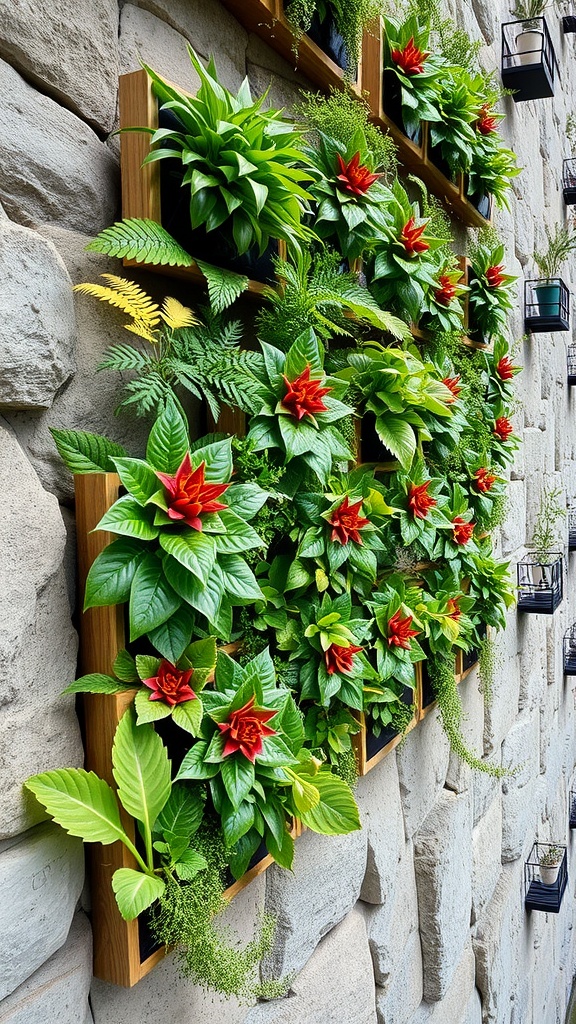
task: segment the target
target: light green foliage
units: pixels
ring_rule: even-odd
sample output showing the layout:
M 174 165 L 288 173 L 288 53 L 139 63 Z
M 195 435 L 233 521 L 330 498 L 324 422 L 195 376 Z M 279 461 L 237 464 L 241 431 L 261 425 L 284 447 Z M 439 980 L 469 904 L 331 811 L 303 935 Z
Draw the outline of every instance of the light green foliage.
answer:
M 302 36 L 310 27 L 314 13 L 317 11 L 322 20 L 326 13 L 329 9 L 334 17 L 337 29 L 343 37 L 348 59 L 347 74 L 349 78 L 354 78 L 360 54 L 363 29 L 381 13 L 383 0 L 288 0 L 285 13 L 294 33 L 294 50 L 297 55 L 299 42 Z
M 126 218 L 103 230 L 87 245 L 87 250 L 97 252 L 121 259 L 130 259 L 140 263 L 175 266 L 190 266 L 193 262 L 192 258 L 160 224 L 149 219 L 133 218 Z
M 497 642 L 494 636 L 490 633 L 481 640 L 479 647 L 478 669 L 480 685 L 484 700 L 485 707 L 489 707 L 491 703 L 494 691 L 496 669 L 500 663 L 499 651 Z
M 123 456 L 127 453 L 122 446 L 104 437 L 90 432 L 49 428 L 60 456 L 65 464 L 72 473 L 79 475 L 98 472 L 115 472 L 113 458 Z
M 559 275 L 568 258 L 576 249 L 576 232 L 573 228 L 557 224 L 553 232 L 546 225 L 547 248 L 541 252 L 535 251 L 534 260 L 541 274 L 547 279 L 555 278 Z
M 342 90 L 333 89 L 328 97 L 322 94 L 304 93 L 302 102 L 295 106 L 296 116 L 301 117 L 313 139 L 320 133 L 339 142 L 347 149 L 359 130 L 361 132 L 374 169 L 383 175 L 385 181 L 390 184 L 396 176 L 397 170 L 396 146 L 390 135 L 369 122 L 370 111 L 368 105 L 364 100 L 354 97 Z
M 539 507 L 531 542 L 531 546 L 535 548 L 538 558 L 545 559 L 554 548 L 564 549 L 564 544 L 559 537 L 559 524 L 564 522 L 567 514 L 565 505 L 561 505 L 558 499 L 562 494 L 562 488 L 554 488 L 548 489 L 544 487 L 541 493 Z

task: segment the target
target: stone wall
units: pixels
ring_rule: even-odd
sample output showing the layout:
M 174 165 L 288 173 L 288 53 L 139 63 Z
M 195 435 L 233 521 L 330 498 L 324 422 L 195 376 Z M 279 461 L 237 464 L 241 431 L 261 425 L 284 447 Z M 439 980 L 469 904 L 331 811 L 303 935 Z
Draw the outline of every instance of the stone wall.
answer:
M 59 695 L 75 674 L 77 641 L 69 614 L 74 600 L 74 524 L 71 480 L 54 453 L 48 426 L 95 429 L 139 450 L 143 433 L 130 420 L 114 417 L 115 383 L 95 370 L 105 346 L 119 337 L 121 317 L 72 294 L 71 284 L 118 266 L 84 251 L 88 237 L 119 216 L 118 143 L 110 134 L 117 122 L 117 73 L 137 68 L 139 56 L 182 85 L 192 82 L 184 44 L 189 40 L 203 57 L 214 51 L 224 84 L 236 88 L 246 73 L 257 91 L 272 81 L 272 98 L 289 105 L 304 80 L 257 38 L 248 35 L 216 0 L 51 1 L 32 12 L 28 0 L 0 0 L 0 78 L 5 105 L 0 150 L 0 480 L 4 514 L 0 518 L 0 873 L 3 911 L 0 917 L 0 1021 L 17 1024 L 109 1024 L 210 1024 L 224 1017 L 233 1024 L 560 1024 L 576 964 L 570 891 L 558 916 L 524 913 L 522 865 L 534 839 L 566 840 L 568 799 L 576 760 L 574 698 L 561 670 L 561 638 L 576 612 L 572 584 L 561 608 L 552 618 L 509 616 L 492 705 L 485 712 L 475 673 L 463 686 L 469 740 L 497 764 L 522 764 L 520 773 L 500 785 L 455 763 L 434 712 L 357 787 L 364 826 L 362 833 L 329 839 L 308 833 L 298 840 L 293 876 L 273 867 L 235 900 L 227 916 L 245 940 L 265 905 L 279 916 L 278 942 L 263 972 L 296 972 L 286 1000 L 246 1008 L 204 995 L 179 977 L 169 958 L 132 991 L 91 980 L 91 938 L 83 889 L 83 846 L 40 818 L 39 810 L 22 796 L 21 782 L 33 772 L 82 762 L 82 746 L 73 698 Z M 562 487 L 568 500 L 576 497 L 574 409 L 565 381 L 565 335 L 537 335 L 522 345 L 521 408 L 515 424 L 525 443 L 513 471 L 510 513 L 501 535 L 502 554 L 516 563 L 532 526 L 543 480 Z M 561 37 L 557 17 L 549 16 L 562 77 L 554 99 L 516 105 L 507 98 L 504 134 L 525 168 L 514 188 L 511 212 L 498 213 L 497 224 L 507 244 L 509 271 L 530 276 L 532 251 L 544 241 L 544 229 L 565 219 L 560 187 L 561 159 L 569 154 L 564 129 L 576 95 L 576 59 L 571 36 Z M 485 62 L 498 65 L 500 25 L 510 14 L 503 0 L 451 0 L 452 15 L 486 43 Z M 164 283 L 143 274 L 138 279 L 156 295 L 162 295 Z M 516 336 L 523 334 L 520 301 L 513 325 Z

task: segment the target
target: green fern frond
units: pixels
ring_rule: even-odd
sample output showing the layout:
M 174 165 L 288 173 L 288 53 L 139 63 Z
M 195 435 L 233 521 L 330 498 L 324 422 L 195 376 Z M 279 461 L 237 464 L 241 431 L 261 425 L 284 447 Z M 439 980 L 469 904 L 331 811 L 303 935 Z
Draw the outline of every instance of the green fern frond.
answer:
M 120 372 L 133 371 L 144 371 L 148 365 L 149 360 L 144 353 L 130 345 L 124 344 L 117 344 L 108 347 L 104 357 L 97 368 L 98 370 L 109 369 Z
M 156 326 L 160 320 L 159 306 L 135 283 L 126 279 L 110 274 L 101 274 L 103 278 L 109 282 L 108 286 L 89 283 L 82 283 L 74 286 L 74 290 L 80 293 L 89 295 L 120 309 L 137 321 L 141 321 L 151 327 Z
M 221 313 L 227 308 L 247 289 L 249 282 L 248 277 L 230 271 L 215 267 L 202 261 L 196 260 L 197 264 L 206 279 L 210 304 L 215 313 Z
M 142 417 L 151 413 L 156 414 L 160 412 L 168 396 L 176 397 L 170 384 L 157 374 L 149 373 L 143 378 L 131 381 L 124 386 L 124 390 L 128 397 L 124 398 L 118 408 L 135 405 L 137 414 Z
M 158 265 L 181 266 L 191 266 L 193 262 L 192 258 L 161 225 L 151 219 L 129 218 L 116 223 L 98 234 L 87 246 L 88 250 L 119 258 L 134 260 L 138 263 L 149 263 Z

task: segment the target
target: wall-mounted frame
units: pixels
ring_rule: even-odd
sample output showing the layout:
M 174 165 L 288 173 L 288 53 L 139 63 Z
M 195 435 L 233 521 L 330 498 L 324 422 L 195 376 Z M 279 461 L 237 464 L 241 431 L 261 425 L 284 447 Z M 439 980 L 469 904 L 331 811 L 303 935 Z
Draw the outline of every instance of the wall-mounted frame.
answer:
M 162 204 L 162 164 L 167 161 L 158 161 L 142 166 L 143 161 L 150 151 L 150 137 L 148 133 L 128 132 L 120 135 L 122 199 L 122 218 L 141 218 L 153 220 L 167 227 L 163 221 Z M 121 128 L 140 126 L 156 129 L 159 125 L 159 104 L 145 69 L 120 76 L 119 83 L 119 108 Z M 138 262 L 134 259 L 124 258 L 123 263 L 124 267 L 135 267 L 186 281 L 190 284 L 205 285 L 205 276 L 195 262 L 188 267 L 151 264 Z M 250 280 L 247 289 L 247 294 L 260 298 L 269 286 L 265 281 Z M 278 255 L 283 258 L 286 254 L 285 242 L 278 241 Z M 203 259 L 202 254 L 192 252 L 191 255 Z M 212 262 L 207 257 L 204 262 Z

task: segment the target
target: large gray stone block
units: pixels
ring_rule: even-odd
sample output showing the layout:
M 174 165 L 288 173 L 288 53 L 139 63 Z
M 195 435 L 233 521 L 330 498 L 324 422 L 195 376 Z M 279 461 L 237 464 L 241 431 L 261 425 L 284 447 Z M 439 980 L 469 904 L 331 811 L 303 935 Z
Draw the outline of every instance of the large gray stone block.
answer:
M 32 82 L 59 102 L 104 131 L 111 129 L 115 111 L 117 86 L 118 10 L 115 0 L 79 0 L 73 4 L 57 0 L 36 8 L 25 0 L 0 0 L 0 55 Z
M 524 927 L 525 913 L 522 897 L 523 863 L 518 862 L 503 865 L 502 873 L 493 896 L 480 921 L 473 939 L 473 943 L 476 960 L 476 982 L 481 994 L 483 1010 L 483 1024 L 508 1024 L 512 1020 L 529 1022 L 529 1015 L 512 1017 L 515 1006 L 524 1012 L 526 1008 L 522 1003 L 521 980 L 530 975 L 533 968 L 533 953 L 530 932 Z M 535 913 L 532 917 L 544 917 Z
M 82 763 L 83 755 L 73 697 L 60 697 L 61 691 L 75 675 L 77 640 L 72 626 L 62 562 L 65 539 L 65 530 L 56 498 L 43 490 L 37 477 L 11 430 L 0 419 L 0 488 L 3 498 L 3 512 L 0 521 L 0 629 L 0 839 L 20 833 L 44 816 L 39 804 L 23 792 L 22 785 L 29 775 L 52 768 Z
M 261 1004 L 249 1011 L 243 1024 L 340 1024 L 376 1024 L 373 977 L 364 921 L 361 914 L 354 910 L 323 939 L 302 971 L 293 982 L 288 997 L 282 1000 Z
M 357 797 L 361 810 L 363 826 L 367 834 L 368 852 L 365 876 L 359 898 L 368 903 L 379 904 L 386 903 L 393 888 L 399 861 L 405 850 L 404 823 L 396 760 L 393 752 L 363 778 L 358 780 Z
M 455 973 L 454 981 L 443 999 L 435 1003 L 423 1002 L 409 1019 L 408 1024 L 482 1024 L 482 1010 L 480 998 L 475 986 L 475 960 L 471 943 L 469 943 Z
M 321 939 L 347 915 L 358 899 L 365 871 L 367 851 L 367 836 L 364 829 L 342 836 L 321 836 L 308 830 L 297 840 L 292 874 L 274 864 L 266 871 L 266 909 L 276 916 L 278 922 L 274 948 L 264 962 L 263 970 L 265 977 L 276 977 L 301 970 Z
M 84 878 L 83 843 L 49 822 L 24 835 L 19 841 L 9 841 L 0 845 L 0 889 L 2 893 L 3 909 L 0 921 L 0 998 L 7 996 L 20 986 L 60 948 L 66 940 Z
M 450 755 L 449 744 L 442 727 L 438 711 L 434 710 L 430 712 L 417 728 L 408 734 L 404 742 L 397 750 L 397 762 L 405 825 L 406 839 L 412 838 L 433 806 L 444 785 Z
M 471 907 L 472 844 L 472 815 L 471 794 L 456 795 L 444 789 L 416 836 L 414 845 L 424 976 L 424 997 L 429 1003 L 443 999 L 452 982 L 456 968 L 462 957 L 468 939 Z
M 411 935 L 418 930 L 419 921 L 418 912 L 418 902 L 412 844 L 408 843 L 404 856 L 397 867 L 386 902 L 381 906 L 367 908 L 366 917 L 376 984 L 384 988 L 388 986 L 390 979 L 398 970 L 405 957 L 405 948 Z
M 9 64 L 0 60 L 0 87 L 4 98 L 4 128 L 2 138 L 2 160 L 0 166 L 0 199 L 12 220 L 31 226 L 46 222 L 63 226 L 72 230 L 94 233 L 109 225 L 115 218 L 118 195 L 118 172 L 115 158 L 109 149 L 82 120 L 30 86 Z
M 93 1024 L 88 998 L 92 971 L 92 937 L 90 925 L 84 914 L 80 912 L 75 915 L 65 944 L 22 984 L 0 1003 L 0 1022 L 7 1024 L 62 1024 Z
M 187 91 L 193 93 L 197 90 L 200 80 L 189 59 L 187 48 L 187 40 L 177 31 L 164 21 L 147 11 L 128 2 L 121 10 L 120 19 L 120 66 L 122 75 L 141 69 L 141 62 L 145 62 L 157 72 Z
M 181 976 L 176 955 L 168 956 L 133 988 L 125 989 L 94 978 L 90 995 L 94 1024 L 156 1024 L 160 1021 L 170 1024 L 210 1024 L 244 1024 L 248 1008 L 233 998 L 228 999 L 212 991 L 206 992 Z M 260 876 L 236 896 L 227 910 L 218 920 L 219 926 L 229 930 L 229 937 L 237 936 L 238 944 L 243 946 L 253 938 L 263 911 L 265 884 L 265 876 Z
M 536 835 L 538 807 L 535 797 L 537 792 L 539 769 L 539 714 L 535 711 L 531 713 L 523 712 L 509 732 L 502 745 L 502 763 L 504 767 L 519 769 L 515 775 L 502 779 L 502 861 L 511 861 L 520 857 L 527 843 L 531 844 Z
M 0 274 L 3 284 L 0 302 L 0 406 L 14 409 L 50 407 L 55 395 L 74 370 L 73 353 L 75 338 L 74 304 L 71 283 L 63 262 L 52 244 L 29 229 L 3 220 L 0 224 Z
M 407 1024 L 416 1008 L 420 1005 L 423 993 L 423 968 L 421 944 L 418 932 L 413 932 L 404 947 L 402 960 L 398 964 L 396 971 L 392 974 L 385 988 L 376 988 L 377 1024 Z
M 493 894 L 501 872 L 502 838 L 502 802 L 499 795 L 492 803 L 487 812 L 480 820 L 473 830 L 472 910 L 471 921 L 476 922 Z

